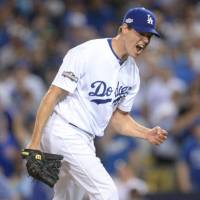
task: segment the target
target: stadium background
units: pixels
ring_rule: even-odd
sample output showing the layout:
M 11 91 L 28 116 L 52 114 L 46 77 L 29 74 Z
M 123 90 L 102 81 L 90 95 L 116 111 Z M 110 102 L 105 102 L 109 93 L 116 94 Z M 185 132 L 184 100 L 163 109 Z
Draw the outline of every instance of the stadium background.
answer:
M 137 61 L 140 68 L 141 80 L 141 89 L 135 102 L 132 113 L 136 120 L 150 127 L 158 124 L 169 131 L 169 138 L 167 142 L 159 147 L 151 146 L 145 141 L 114 135 L 108 132 L 103 139 L 96 139 L 97 151 L 109 173 L 113 176 L 119 190 L 121 200 L 134 199 L 176 200 L 181 199 L 199 199 L 200 183 L 200 2 L 196 0 L 143 0 L 139 1 L 129 0 L 124 1 L 116 0 L 0 0 L 0 200 L 47 200 L 51 198 L 52 192 L 48 187 L 38 182 L 33 181 L 26 173 L 24 164 L 21 159 L 19 153 L 21 148 L 25 147 L 31 136 L 36 111 L 41 98 L 50 84 L 62 61 L 63 57 L 68 49 L 86 40 L 102 37 L 111 37 L 116 34 L 124 13 L 128 8 L 136 6 L 143 6 L 156 12 L 158 19 L 158 29 L 162 35 L 161 39 L 154 38 L 146 51 Z

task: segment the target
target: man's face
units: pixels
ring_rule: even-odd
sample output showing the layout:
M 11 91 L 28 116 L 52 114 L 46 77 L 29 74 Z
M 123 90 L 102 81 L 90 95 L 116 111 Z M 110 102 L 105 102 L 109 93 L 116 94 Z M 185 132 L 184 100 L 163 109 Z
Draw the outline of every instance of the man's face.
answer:
M 133 29 L 129 29 L 125 23 L 122 27 L 122 33 L 124 41 L 125 48 L 127 52 L 127 54 L 135 58 L 141 54 L 150 42 L 150 41 L 152 34 L 150 33 L 140 33 L 136 31 Z

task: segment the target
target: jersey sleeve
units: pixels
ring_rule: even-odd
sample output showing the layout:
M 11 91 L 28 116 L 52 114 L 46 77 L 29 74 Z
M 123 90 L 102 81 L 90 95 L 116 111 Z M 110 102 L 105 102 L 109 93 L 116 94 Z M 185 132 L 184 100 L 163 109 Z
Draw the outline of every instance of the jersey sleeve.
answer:
M 137 71 L 137 73 L 135 75 L 135 80 L 133 85 L 129 91 L 127 95 L 121 102 L 118 106 L 119 109 L 125 112 L 130 112 L 132 108 L 134 101 L 135 98 L 139 90 L 140 86 L 140 82 L 139 71 Z
M 64 58 L 62 63 L 52 83 L 52 85 L 54 85 L 63 89 L 71 93 L 73 93 L 77 86 L 77 84 L 81 76 L 81 74 L 83 67 L 83 57 L 81 60 L 79 57 L 81 53 L 82 52 L 77 51 L 74 49 L 73 49 L 69 51 L 68 52 Z

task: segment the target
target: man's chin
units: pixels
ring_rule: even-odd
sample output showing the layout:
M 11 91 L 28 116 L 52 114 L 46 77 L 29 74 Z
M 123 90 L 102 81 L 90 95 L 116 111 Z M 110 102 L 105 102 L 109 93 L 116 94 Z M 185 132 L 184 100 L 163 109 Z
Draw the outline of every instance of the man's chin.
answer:
M 136 58 L 141 54 L 137 54 L 137 52 L 132 52 L 134 53 L 129 54 L 129 56 L 135 59 Z
M 135 59 L 136 58 L 139 56 L 137 54 L 134 54 L 130 55 L 130 56 Z

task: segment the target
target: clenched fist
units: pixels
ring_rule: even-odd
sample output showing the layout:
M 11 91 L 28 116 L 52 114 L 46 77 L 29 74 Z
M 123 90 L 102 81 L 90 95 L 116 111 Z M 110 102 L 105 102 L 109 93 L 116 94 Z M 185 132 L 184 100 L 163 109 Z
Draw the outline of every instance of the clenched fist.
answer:
M 149 129 L 151 130 L 147 132 L 146 139 L 148 141 L 152 144 L 158 145 L 162 143 L 167 139 L 167 135 L 168 135 L 167 131 L 157 126 L 155 127 L 151 129 Z

